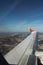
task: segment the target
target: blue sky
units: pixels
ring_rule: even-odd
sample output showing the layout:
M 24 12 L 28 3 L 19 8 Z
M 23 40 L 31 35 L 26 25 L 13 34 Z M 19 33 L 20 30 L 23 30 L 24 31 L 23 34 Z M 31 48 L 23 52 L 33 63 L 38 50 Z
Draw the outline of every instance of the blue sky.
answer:
M 28 27 L 31 27 L 37 31 L 42 31 L 43 33 L 43 0 L 0 0 L 0 32 L 23 32 L 28 31 Z

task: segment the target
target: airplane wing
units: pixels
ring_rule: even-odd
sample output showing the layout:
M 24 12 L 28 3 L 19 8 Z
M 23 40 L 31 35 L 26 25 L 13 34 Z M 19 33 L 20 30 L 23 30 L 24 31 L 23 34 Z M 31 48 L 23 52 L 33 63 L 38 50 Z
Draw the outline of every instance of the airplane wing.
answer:
M 32 33 L 19 44 L 9 52 L 4 56 L 4 57 L 9 64 L 22 65 L 26 65 L 30 56 L 30 54 L 31 56 L 33 52 L 33 48 L 36 37 L 36 32 Z
M 5 55 L 4 54 L 4 58 L 0 53 L 2 60 L 0 58 L 0 60 L 2 64 L 3 65 L 3 63 L 7 65 L 36 65 L 36 58 L 34 54 L 34 50 L 37 48 L 35 47 L 36 45 L 35 41 L 37 36 L 37 32 L 35 31 L 31 28 L 30 29 L 31 34 L 28 36 L 26 37 L 28 38 L 26 38 L 14 48 L 9 52 Z

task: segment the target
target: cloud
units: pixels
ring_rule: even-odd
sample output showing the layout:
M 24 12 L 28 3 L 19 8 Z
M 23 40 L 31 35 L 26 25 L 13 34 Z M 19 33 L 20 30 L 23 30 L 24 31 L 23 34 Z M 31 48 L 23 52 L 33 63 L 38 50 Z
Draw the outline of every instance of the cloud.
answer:
M 27 31 L 27 24 L 25 20 L 24 22 L 23 22 L 16 24 L 15 28 L 13 28 L 17 31 L 21 31 L 19 32 L 26 31 Z
M 36 20 L 31 22 L 27 25 L 29 26 L 36 30 L 37 31 L 43 31 L 43 20 Z
M 3 32 L 1 31 L 6 32 L 23 32 L 28 31 L 27 26 L 27 22 L 25 21 L 21 21 L 20 23 L 14 24 L 10 24 L 0 27 L 0 32 Z
M 28 27 L 32 27 L 34 30 L 39 31 L 43 31 L 43 22 L 42 24 L 43 20 L 37 20 L 30 22 L 23 20 L 24 21 L 19 21 L 21 22 L 14 24 L 16 23 L 11 24 L 7 24 L 7 25 L 0 26 L 0 31 L 9 32 L 23 32 L 27 31 L 28 33 Z
M 42 13 L 39 13 L 28 16 L 30 17 L 39 17 L 43 15 L 43 11 Z

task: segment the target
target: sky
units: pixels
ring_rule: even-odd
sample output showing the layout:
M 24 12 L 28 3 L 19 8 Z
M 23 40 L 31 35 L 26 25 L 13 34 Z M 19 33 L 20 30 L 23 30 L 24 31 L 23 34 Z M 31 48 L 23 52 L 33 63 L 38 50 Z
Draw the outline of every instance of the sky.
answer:
M 30 27 L 37 31 L 43 32 L 43 0 L 0 0 L 0 32 L 28 32 L 29 31 L 29 27 Z

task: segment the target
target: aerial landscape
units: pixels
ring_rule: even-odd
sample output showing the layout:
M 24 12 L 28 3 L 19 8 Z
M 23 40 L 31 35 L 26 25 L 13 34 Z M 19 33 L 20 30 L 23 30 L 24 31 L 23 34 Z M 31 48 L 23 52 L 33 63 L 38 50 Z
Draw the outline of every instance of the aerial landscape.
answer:
M 22 41 L 29 35 L 31 34 L 28 32 L 22 32 L 20 33 L 19 31 L 18 35 L 16 31 L 15 33 L 5 33 L 7 34 L 3 33 L 0 33 L 0 52 L 4 55 L 12 49 Z

